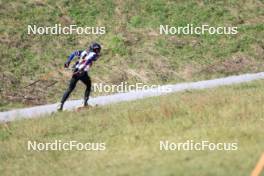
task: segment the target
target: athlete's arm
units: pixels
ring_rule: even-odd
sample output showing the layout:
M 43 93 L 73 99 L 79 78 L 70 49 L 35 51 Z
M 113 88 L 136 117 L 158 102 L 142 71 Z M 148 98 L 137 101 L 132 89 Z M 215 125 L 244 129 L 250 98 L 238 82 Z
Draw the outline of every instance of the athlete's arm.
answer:
M 82 51 L 75 51 L 71 53 L 64 65 L 66 68 L 69 67 L 69 66 L 71 62 L 76 56 L 79 57 L 80 56 Z

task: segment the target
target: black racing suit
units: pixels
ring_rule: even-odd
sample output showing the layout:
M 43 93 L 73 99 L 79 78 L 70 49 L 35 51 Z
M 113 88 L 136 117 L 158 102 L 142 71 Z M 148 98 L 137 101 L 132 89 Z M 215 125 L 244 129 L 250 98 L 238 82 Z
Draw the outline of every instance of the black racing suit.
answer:
M 71 93 L 74 89 L 75 88 L 78 81 L 80 80 L 86 85 L 86 89 L 84 95 L 84 105 L 88 105 L 87 104 L 91 90 L 91 80 L 86 71 L 83 72 L 75 74 L 74 73 L 70 81 L 68 88 L 65 92 L 61 100 L 62 105 L 67 100 Z

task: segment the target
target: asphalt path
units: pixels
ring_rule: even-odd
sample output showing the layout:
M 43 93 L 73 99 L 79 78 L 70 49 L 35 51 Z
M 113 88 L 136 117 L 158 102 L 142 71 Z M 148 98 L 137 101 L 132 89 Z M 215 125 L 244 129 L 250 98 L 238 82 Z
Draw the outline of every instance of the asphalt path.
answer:
M 237 84 L 251 81 L 260 79 L 264 79 L 264 71 L 259 73 L 243 74 L 242 75 L 232 76 L 221 78 L 209 80 L 205 80 L 196 82 L 191 82 L 174 84 L 170 85 L 164 85 L 157 88 L 142 90 L 134 91 L 123 93 L 119 93 L 111 95 L 94 97 L 89 99 L 89 104 L 94 105 L 98 105 L 100 106 L 115 103 L 140 99 L 168 94 L 174 92 L 179 92 L 189 90 L 203 89 L 216 87 L 220 86 Z M 2 123 L 24 118 L 33 118 L 44 117 L 55 112 L 58 104 L 47 104 L 49 105 L 44 105 L 27 108 L 18 109 L 14 109 L 9 111 L 4 112 L 0 112 L 0 121 Z M 82 100 L 70 100 L 65 103 L 64 108 L 66 110 L 73 110 L 82 104 Z

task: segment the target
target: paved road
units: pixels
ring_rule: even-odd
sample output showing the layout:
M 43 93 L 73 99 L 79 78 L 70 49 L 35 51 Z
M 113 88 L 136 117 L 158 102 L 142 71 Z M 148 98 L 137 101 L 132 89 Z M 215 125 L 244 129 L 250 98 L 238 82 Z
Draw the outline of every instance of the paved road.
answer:
M 125 101 L 130 101 L 143 98 L 162 95 L 174 92 L 178 92 L 186 90 L 201 89 L 209 88 L 226 85 L 237 84 L 241 83 L 255 80 L 260 79 L 264 79 L 264 72 L 259 72 L 261 73 L 246 74 L 235 76 L 231 76 L 217 79 L 200 81 L 196 82 L 182 83 L 171 85 L 165 85 L 158 88 L 151 89 L 138 91 L 133 91 L 125 93 L 119 93 L 111 95 L 92 98 L 89 101 L 90 104 L 94 104 L 103 105 L 120 102 Z M 5 122 L 12 121 L 16 119 L 27 118 L 34 118 L 43 117 L 56 111 L 57 104 L 48 104 L 50 105 L 45 105 L 28 108 L 16 109 L 4 112 L 0 112 L 0 122 Z M 82 105 L 82 100 L 74 100 L 70 101 L 67 101 L 65 105 L 65 110 L 72 110 L 78 106 Z

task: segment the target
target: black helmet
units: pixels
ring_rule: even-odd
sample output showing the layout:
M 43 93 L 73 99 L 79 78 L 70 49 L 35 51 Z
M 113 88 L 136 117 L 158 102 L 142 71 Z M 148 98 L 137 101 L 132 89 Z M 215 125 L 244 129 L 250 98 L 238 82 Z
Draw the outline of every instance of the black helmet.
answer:
M 101 48 L 100 44 L 96 43 L 92 43 L 90 46 L 90 51 L 95 51 L 96 50 L 100 52 Z

